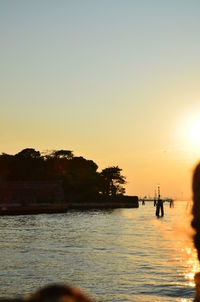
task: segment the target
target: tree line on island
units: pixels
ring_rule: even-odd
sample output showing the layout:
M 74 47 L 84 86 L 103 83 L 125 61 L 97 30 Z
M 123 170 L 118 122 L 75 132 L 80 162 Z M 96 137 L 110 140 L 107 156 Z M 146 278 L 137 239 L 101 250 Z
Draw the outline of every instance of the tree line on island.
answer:
M 73 152 L 69 150 L 56 150 L 42 154 L 38 151 L 32 148 L 27 148 L 14 155 L 3 153 L 0 156 L 0 182 L 17 181 L 59 181 L 62 183 L 63 189 L 66 199 L 83 201 L 92 200 L 99 198 L 116 198 L 116 196 L 121 196 L 125 194 L 124 184 L 126 183 L 125 178 L 121 173 L 122 169 L 117 166 L 108 167 L 99 172 L 97 164 L 93 161 L 80 157 L 74 156 Z

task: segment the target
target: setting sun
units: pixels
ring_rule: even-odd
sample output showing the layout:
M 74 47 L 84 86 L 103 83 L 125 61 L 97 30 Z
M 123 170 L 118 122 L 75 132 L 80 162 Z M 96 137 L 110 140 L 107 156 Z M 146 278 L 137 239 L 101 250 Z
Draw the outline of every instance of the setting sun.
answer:
M 180 124 L 179 132 L 178 134 L 182 144 L 187 146 L 187 148 L 191 149 L 199 154 L 200 142 L 200 115 L 199 113 L 191 112 L 186 114 L 182 117 L 182 121 Z
M 200 115 L 196 115 L 198 116 L 195 116 L 189 120 L 187 126 L 186 130 L 186 134 L 191 144 L 195 147 L 200 147 Z

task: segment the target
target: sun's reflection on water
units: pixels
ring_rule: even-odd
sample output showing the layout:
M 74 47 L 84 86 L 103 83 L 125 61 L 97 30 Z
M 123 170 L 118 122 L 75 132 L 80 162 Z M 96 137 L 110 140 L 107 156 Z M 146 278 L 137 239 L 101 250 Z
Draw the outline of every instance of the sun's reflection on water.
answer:
M 184 276 L 188 283 L 187 284 L 192 287 L 195 287 L 194 277 L 197 272 L 200 271 L 200 267 L 199 262 L 197 256 L 196 250 L 194 248 L 190 247 L 185 247 L 187 248 L 182 248 L 182 252 L 186 254 L 186 271 L 184 275 Z
M 179 255 L 177 259 L 178 261 L 183 263 L 184 270 L 181 274 L 186 279 L 186 285 L 195 288 L 195 283 L 194 278 L 196 273 L 200 271 L 199 261 L 197 256 L 197 252 L 193 244 L 193 239 L 194 231 L 191 226 L 191 222 L 192 218 L 191 211 L 192 204 L 188 202 L 186 207 L 177 207 L 179 215 L 180 213 L 181 220 L 174 223 L 172 229 L 172 239 L 177 238 L 174 242 L 176 247 L 177 255 Z M 189 301 L 185 298 L 180 301 L 182 302 Z

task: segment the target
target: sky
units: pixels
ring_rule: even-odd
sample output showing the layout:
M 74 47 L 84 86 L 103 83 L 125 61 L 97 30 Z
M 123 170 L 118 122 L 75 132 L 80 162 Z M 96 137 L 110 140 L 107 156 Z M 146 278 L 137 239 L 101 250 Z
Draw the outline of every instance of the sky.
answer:
M 194 0 L 59 0 L 0 0 L 0 152 L 14 154 L 28 147 L 41 151 L 66 149 L 73 151 L 76 156 L 82 156 L 97 163 L 99 171 L 105 167 L 118 165 L 127 179 L 127 195 L 154 195 L 158 183 L 161 187 L 161 195 L 181 199 L 188 199 L 192 197 L 191 186 L 192 172 L 200 157 L 200 34 L 200 0 Z

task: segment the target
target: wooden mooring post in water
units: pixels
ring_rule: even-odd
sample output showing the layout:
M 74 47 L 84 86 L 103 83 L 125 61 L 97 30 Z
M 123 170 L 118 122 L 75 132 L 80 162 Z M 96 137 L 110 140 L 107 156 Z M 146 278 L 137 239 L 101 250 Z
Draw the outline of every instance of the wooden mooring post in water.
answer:
M 167 202 L 169 203 L 170 208 L 174 207 L 174 201 L 173 199 L 168 197 L 163 197 L 161 200 L 160 189 L 160 185 L 158 185 L 157 190 L 157 192 L 155 189 L 155 195 L 154 197 L 150 197 L 144 196 L 143 198 L 139 198 L 139 201 L 143 204 L 141 205 L 145 205 L 146 202 L 153 202 L 154 206 L 155 207 L 156 207 L 155 215 L 158 217 L 163 217 L 164 215 L 164 203 Z
M 158 199 L 156 203 L 156 216 L 159 217 L 163 217 L 164 215 L 164 208 L 163 201 L 160 197 L 160 185 L 158 185 Z M 161 216 L 160 214 L 161 212 Z

